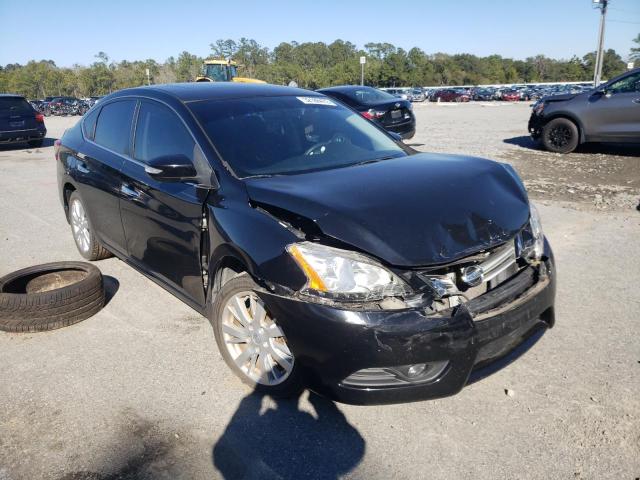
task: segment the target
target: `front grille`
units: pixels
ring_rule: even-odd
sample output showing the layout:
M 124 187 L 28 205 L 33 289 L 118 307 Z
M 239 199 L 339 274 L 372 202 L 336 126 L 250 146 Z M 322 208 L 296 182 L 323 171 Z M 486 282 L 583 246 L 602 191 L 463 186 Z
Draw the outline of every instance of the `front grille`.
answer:
M 405 277 L 414 288 L 421 292 L 430 291 L 433 295 L 435 310 L 443 310 L 470 301 L 491 291 L 512 278 L 526 266 L 526 262 L 519 258 L 519 250 L 514 239 L 505 244 L 490 250 L 479 252 L 466 258 L 438 268 L 414 272 Z
M 516 265 L 516 258 L 515 245 L 510 241 L 506 246 L 491 253 L 486 260 L 478 265 L 483 271 L 483 278 L 485 282 L 490 282 L 495 279 L 500 279 L 503 274 L 513 269 Z

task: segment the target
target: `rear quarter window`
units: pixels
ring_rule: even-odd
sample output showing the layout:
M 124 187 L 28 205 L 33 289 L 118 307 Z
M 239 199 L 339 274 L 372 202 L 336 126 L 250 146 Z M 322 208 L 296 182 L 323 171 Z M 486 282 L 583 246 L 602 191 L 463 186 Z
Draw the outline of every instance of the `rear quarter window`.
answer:
M 86 115 L 82 123 L 82 131 L 85 138 L 90 140 L 94 140 L 95 136 L 95 130 L 98 117 L 101 109 L 97 108 L 92 111 Z

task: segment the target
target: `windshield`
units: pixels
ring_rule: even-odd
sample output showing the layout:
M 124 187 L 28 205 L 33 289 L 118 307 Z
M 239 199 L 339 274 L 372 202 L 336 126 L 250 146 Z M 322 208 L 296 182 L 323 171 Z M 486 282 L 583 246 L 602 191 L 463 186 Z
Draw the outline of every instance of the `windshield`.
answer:
M 402 148 L 376 127 L 356 113 L 325 97 L 313 96 L 284 96 L 280 97 L 257 97 L 226 100 L 210 100 L 191 102 L 189 106 L 222 157 L 239 177 L 263 175 L 290 174 L 349 166 L 359 163 L 407 155 Z
M 210 64 L 208 65 L 204 65 L 203 72 L 204 76 L 214 81 L 228 81 L 227 74 L 227 65 L 217 64 Z
M 373 104 L 385 101 L 391 101 L 396 100 L 396 97 L 386 92 L 373 88 L 362 87 L 364 88 L 345 90 L 347 91 L 341 92 L 348 97 L 362 104 Z

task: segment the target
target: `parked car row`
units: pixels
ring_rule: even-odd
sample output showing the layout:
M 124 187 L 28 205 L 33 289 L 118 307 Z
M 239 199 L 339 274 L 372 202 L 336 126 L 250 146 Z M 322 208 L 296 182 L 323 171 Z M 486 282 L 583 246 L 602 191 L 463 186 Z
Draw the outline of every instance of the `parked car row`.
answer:
M 30 102 L 34 109 L 46 116 L 56 115 L 59 116 L 64 116 L 83 115 L 102 97 L 91 97 L 80 99 L 75 97 L 65 96 L 58 97 L 47 97 L 42 100 L 31 100 Z

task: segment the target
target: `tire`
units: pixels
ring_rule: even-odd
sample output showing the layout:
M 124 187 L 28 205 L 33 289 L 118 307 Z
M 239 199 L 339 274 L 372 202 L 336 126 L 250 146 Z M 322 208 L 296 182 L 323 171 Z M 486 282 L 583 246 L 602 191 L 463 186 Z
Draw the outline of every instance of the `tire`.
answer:
M 36 332 L 56 329 L 77 323 L 90 317 L 103 308 L 105 301 L 105 295 L 103 279 L 99 268 L 84 262 L 56 262 L 22 269 L 0 278 L 0 330 L 12 332 Z
M 113 256 L 96 238 L 83 201 L 78 192 L 74 191 L 70 196 L 68 201 L 69 209 L 69 221 L 76 246 L 80 254 L 87 260 L 92 261 L 104 259 Z M 75 218 L 76 214 L 85 218 Z M 77 207 L 81 209 L 76 211 Z
M 251 364 L 258 365 L 262 354 L 256 356 L 256 361 L 252 362 L 253 354 L 240 364 L 246 365 L 241 368 L 231 354 L 240 352 L 236 358 L 243 357 L 248 349 L 260 349 L 259 341 L 254 341 L 253 336 L 260 332 L 255 328 L 251 336 L 244 342 L 229 343 L 224 339 L 232 337 L 223 330 L 225 325 L 229 325 L 226 319 L 237 317 L 229 312 L 228 305 L 237 305 L 232 302 L 246 293 L 251 292 L 261 302 L 259 296 L 255 293 L 258 287 L 250 276 L 245 273 L 231 279 L 221 287 L 213 304 L 211 322 L 213 327 L 216 341 L 219 350 L 228 367 L 246 384 L 253 388 L 257 392 L 280 398 L 293 397 L 300 394 L 304 387 L 303 370 L 291 353 L 292 367 L 277 384 L 269 385 L 250 377 L 245 368 L 251 373 Z M 275 325 L 266 308 L 264 320 L 269 320 Z M 273 371 L 283 370 L 279 364 L 273 363 Z M 280 329 L 281 341 L 288 348 L 284 335 Z M 252 315 L 250 307 L 244 312 Z M 237 352 L 231 352 L 229 346 Z M 273 354 L 270 360 L 275 360 Z M 240 321 L 235 324 L 241 326 Z M 265 331 L 270 329 L 265 327 Z M 271 378 L 268 374 L 267 378 Z
M 556 153 L 570 153 L 579 145 L 579 132 L 575 123 L 566 118 L 557 118 L 550 121 L 543 127 L 542 131 L 541 140 L 544 147 L 549 151 Z
M 28 145 L 32 148 L 38 148 L 42 147 L 43 143 L 43 140 L 41 139 L 37 140 L 28 141 Z

